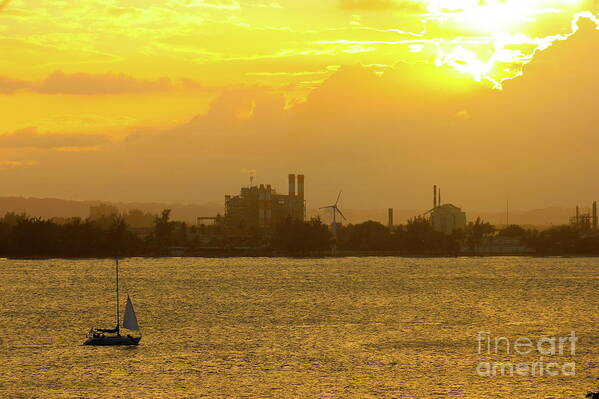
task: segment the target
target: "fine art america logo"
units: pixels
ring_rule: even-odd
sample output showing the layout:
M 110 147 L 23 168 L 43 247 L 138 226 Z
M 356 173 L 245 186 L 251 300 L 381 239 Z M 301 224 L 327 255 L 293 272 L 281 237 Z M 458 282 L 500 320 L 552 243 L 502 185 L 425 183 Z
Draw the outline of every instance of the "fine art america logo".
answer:
M 480 362 L 476 367 L 477 374 L 484 377 L 507 376 L 536 377 L 572 377 L 576 375 L 576 362 L 559 362 L 576 354 L 576 345 L 579 339 L 573 331 L 569 336 L 551 337 L 543 337 L 536 339 L 525 337 L 519 337 L 514 340 L 504 337 L 495 337 L 489 332 L 479 332 L 477 336 L 478 354 L 486 357 L 491 355 L 494 359 L 498 356 L 511 358 L 518 357 L 534 358 L 534 361 L 491 362 L 491 361 Z

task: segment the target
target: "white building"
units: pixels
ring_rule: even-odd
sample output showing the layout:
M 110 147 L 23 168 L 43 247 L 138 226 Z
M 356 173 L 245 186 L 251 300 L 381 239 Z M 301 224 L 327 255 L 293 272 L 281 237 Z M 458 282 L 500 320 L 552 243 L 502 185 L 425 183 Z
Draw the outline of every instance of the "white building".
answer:
M 430 211 L 430 219 L 433 230 L 449 234 L 459 230 L 465 230 L 466 226 L 466 213 L 459 208 L 451 204 L 442 204 L 444 205 L 439 205 Z

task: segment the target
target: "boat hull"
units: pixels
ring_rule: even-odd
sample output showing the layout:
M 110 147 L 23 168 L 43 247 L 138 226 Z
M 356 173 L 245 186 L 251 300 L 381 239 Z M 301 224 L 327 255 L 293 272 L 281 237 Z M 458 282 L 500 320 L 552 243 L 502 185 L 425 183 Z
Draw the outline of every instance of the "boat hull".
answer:
M 91 337 L 86 340 L 82 345 L 91 346 L 125 346 L 138 345 L 142 337 L 133 337 L 129 335 L 125 336 L 113 336 L 95 337 Z

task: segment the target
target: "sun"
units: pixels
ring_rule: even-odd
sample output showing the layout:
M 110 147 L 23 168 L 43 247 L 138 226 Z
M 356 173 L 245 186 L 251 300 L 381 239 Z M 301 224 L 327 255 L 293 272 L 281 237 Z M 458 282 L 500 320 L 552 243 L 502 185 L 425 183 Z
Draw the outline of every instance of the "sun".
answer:
M 490 81 L 495 88 L 500 89 L 503 81 L 521 75 L 522 66 L 531 61 L 536 51 L 549 47 L 553 42 L 566 39 L 577 30 L 577 21 L 583 17 L 592 19 L 599 24 L 595 14 L 590 11 L 594 6 L 587 0 L 421 0 L 428 10 L 426 21 L 429 27 L 434 26 L 436 34 L 441 36 L 436 42 L 439 49 L 439 55 L 436 61 L 436 65 L 448 65 L 461 72 L 472 75 L 477 81 Z M 572 19 L 572 26 L 555 34 L 546 33 L 545 26 L 551 25 L 551 20 L 564 15 L 570 15 Z M 462 32 L 461 36 L 455 36 L 454 32 Z
M 433 1 L 429 2 L 428 10 L 434 18 L 444 18 L 463 27 L 468 27 L 476 31 L 490 33 L 503 32 L 515 29 L 522 25 L 533 21 L 536 15 L 555 12 L 559 12 L 557 9 L 545 6 L 540 3 L 550 3 L 547 1 L 530 1 L 522 0 L 518 1 L 508 0 L 501 1 L 495 0 L 479 1 L 481 0 L 445 0 L 441 1 Z

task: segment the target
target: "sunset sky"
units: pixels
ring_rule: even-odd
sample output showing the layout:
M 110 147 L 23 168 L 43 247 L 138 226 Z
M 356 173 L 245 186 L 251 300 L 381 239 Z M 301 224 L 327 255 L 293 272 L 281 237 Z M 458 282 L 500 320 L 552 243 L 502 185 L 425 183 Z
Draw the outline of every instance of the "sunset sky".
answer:
M 0 176 L 3 195 L 151 202 L 220 203 L 225 193 L 235 194 L 255 169 L 258 183 L 270 183 L 285 193 L 287 172 L 304 173 L 309 208 L 328 204 L 342 187 L 345 206 L 356 208 L 419 208 L 428 205 L 432 184 L 443 186 L 445 200 L 468 208 L 500 210 L 508 197 L 521 210 L 548 206 L 569 206 L 599 198 L 597 179 L 599 61 L 598 2 L 581 0 L 140 0 L 0 0 Z

